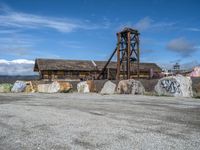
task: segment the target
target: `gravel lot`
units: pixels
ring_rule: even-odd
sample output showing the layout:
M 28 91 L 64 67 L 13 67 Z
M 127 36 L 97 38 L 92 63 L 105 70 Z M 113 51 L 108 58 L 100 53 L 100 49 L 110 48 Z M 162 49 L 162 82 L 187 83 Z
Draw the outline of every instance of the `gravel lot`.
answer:
M 78 150 L 90 149 L 111 150 L 109 149 L 118 150 L 149 149 L 153 150 L 158 149 L 199 150 L 200 148 L 200 100 L 198 99 L 164 97 L 119 95 L 110 95 L 104 96 L 97 94 L 82 94 L 75 93 L 71 94 L 0 94 L 0 150 L 10 150 L 15 149 L 19 150 L 26 149 L 55 149 Z

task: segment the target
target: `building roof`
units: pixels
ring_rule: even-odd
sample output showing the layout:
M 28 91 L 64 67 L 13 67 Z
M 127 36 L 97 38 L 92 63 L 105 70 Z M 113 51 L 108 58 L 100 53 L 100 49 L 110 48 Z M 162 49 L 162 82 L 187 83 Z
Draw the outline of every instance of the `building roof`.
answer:
M 77 71 L 75 70 L 83 71 L 87 71 L 102 70 L 107 61 L 99 61 L 81 60 L 72 60 L 54 59 L 37 59 L 35 60 L 34 71 L 39 72 L 37 71 L 42 71 L 47 70 L 45 71 L 52 70 L 62 70 Z M 148 71 L 151 69 L 155 70 L 153 71 L 161 72 L 161 68 L 154 63 L 140 63 L 140 70 L 143 71 Z M 107 68 L 114 69 L 116 69 L 117 65 L 117 62 L 111 61 L 113 62 L 110 62 Z M 133 63 L 135 64 L 131 64 L 132 71 L 136 70 L 137 64 Z

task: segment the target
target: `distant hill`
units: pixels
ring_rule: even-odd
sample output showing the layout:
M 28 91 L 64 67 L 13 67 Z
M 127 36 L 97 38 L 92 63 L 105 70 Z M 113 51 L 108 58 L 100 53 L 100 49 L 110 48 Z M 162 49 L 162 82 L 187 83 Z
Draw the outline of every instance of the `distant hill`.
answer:
M 35 80 L 39 79 L 39 76 L 37 75 L 21 76 L 22 75 L 15 76 L 1 75 L 0 76 L 0 83 L 15 83 L 16 80 L 25 80 L 26 81 L 31 80 Z

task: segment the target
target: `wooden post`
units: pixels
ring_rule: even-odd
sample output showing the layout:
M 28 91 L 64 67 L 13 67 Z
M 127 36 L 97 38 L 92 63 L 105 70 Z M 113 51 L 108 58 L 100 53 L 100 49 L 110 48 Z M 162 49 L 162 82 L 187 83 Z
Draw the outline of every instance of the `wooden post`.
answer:
M 116 80 L 120 80 L 120 46 L 121 43 L 120 39 L 121 41 L 121 37 L 120 33 L 117 33 L 118 40 L 117 47 L 117 69 Z
M 139 35 L 137 35 L 136 38 L 137 52 L 137 77 L 139 80 L 140 76 L 140 67 L 139 69 L 140 61 L 140 55 L 139 42 L 140 42 L 139 39 Z
M 130 43 L 131 45 L 130 41 L 131 43 L 130 38 L 130 32 L 128 32 L 127 35 L 127 79 L 130 79 Z

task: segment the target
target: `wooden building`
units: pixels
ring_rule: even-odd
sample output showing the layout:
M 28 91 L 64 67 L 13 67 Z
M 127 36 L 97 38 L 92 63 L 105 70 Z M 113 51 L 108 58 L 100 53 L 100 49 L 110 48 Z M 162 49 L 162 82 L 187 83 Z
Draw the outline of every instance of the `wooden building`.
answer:
M 79 60 L 72 60 L 52 59 L 36 59 L 35 61 L 34 70 L 35 72 L 39 72 L 40 78 L 43 79 L 53 80 L 54 79 L 64 79 L 77 80 L 96 79 L 98 75 L 106 63 L 106 61 L 99 61 Z M 140 63 L 140 77 L 143 78 L 150 78 L 157 77 L 161 72 L 161 68 L 154 63 Z M 117 63 L 115 62 L 110 62 L 103 76 L 104 79 L 115 79 L 116 75 L 116 69 Z M 136 64 L 131 64 L 131 78 L 137 77 Z M 120 77 L 123 78 L 123 74 L 121 74 Z

